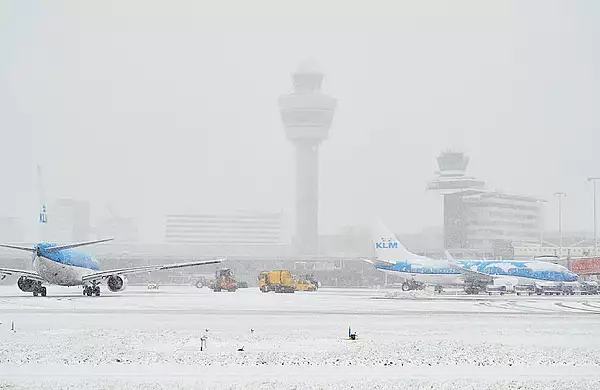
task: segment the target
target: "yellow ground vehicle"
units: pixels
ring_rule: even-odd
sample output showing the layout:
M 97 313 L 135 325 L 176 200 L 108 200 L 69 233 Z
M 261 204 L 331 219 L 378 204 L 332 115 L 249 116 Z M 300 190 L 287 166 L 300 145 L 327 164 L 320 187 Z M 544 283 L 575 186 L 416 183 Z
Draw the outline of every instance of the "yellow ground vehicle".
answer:
M 273 291 L 277 293 L 281 293 L 284 292 L 289 293 L 293 293 L 296 289 L 296 284 L 294 278 L 289 270 L 276 270 L 272 271 L 264 271 L 260 273 L 258 277 L 259 281 L 259 288 L 262 292 L 266 292 Z
M 310 281 L 305 279 L 301 279 L 296 282 L 296 291 L 316 291 L 317 287 Z

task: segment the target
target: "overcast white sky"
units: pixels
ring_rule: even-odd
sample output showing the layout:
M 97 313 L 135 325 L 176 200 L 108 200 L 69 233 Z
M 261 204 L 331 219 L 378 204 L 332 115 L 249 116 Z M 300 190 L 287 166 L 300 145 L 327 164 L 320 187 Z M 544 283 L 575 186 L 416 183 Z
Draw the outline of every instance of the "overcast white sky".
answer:
M 48 196 L 91 200 L 95 216 L 104 213 L 104 205 L 110 200 L 121 214 L 139 216 L 145 239 L 161 239 L 165 212 L 224 212 L 239 209 L 282 210 L 292 217 L 294 203 L 293 148 L 285 139 L 276 99 L 291 88 L 290 74 L 303 58 L 316 58 L 326 75 L 323 91 L 339 100 L 329 140 L 322 145 L 320 157 L 320 227 L 327 234 L 346 224 L 360 223 L 373 214 L 383 215 L 397 232 L 413 232 L 442 222 L 440 198 L 424 190 L 437 167 L 435 157 L 447 146 L 462 147 L 471 157 L 470 172 L 486 180 L 493 188 L 548 198 L 548 227 L 556 229 L 556 203 L 551 193 L 566 190 L 564 228 L 591 230 L 591 191 L 585 177 L 600 174 L 600 55 L 600 2 L 594 1 L 275 1 L 113 1 L 1 1 L 0 6 L 0 172 L 2 179 L 0 214 L 36 220 L 35 164 L 43 165 Z

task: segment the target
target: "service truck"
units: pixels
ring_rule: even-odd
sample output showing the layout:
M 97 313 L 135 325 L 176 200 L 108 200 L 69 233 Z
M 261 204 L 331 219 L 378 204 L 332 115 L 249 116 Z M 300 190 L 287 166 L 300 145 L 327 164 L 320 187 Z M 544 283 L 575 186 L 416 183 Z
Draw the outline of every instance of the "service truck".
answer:
M 295 289 L 295 281 L 290 271 L 288 270 L 274 270 L 272 271 L 264 271 L 260 273 L 258 277 L 259 283 L 259 287 L 260 291 L 265 292 L 273 291 L 277 293 L 294 293 Z

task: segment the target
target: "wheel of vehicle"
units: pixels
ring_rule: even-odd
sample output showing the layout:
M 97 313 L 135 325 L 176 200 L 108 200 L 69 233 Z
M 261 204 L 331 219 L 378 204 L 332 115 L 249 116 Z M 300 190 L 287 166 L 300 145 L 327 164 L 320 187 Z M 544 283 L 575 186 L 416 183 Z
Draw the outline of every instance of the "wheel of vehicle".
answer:
M 410 289 L 410 287 L 408 283 L 407 282 L 403 282 L 402 286 L 401 287 L 402 291 L 409 291 Z
M 38 291 L 36 290 L 34 291 L 33 292 L 33 296 L 36 297 L 38 296 Z
M 42 287 L 41 290 L 41 296 L 46 297 L 47 293 L 47 291 L 46 287 Z

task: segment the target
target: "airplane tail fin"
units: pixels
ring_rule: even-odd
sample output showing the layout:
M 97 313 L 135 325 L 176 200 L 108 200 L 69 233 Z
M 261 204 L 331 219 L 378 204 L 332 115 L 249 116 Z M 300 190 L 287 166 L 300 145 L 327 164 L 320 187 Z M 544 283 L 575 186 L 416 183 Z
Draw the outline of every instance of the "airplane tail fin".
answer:
M 378 218 L 375 223 L 372 229 L 372 240 L 378 260 L 388 263 L 407 262 L 415 260 L 422 260 L 427 258 L 413 253 L 409 251 L 399 242 L 395 236 L 386 226 L 381 219 Z
M 39 222 L 38 229 L 38 242 L 42 242 L 46 239 L 47 227 L 48 220 L 47 215 L 47 210 L 44 193 L 44 189 L 41 166 L 37 165 L 38 184 L 39 206 L 40 207 L 39 211 L 38 222 Z

